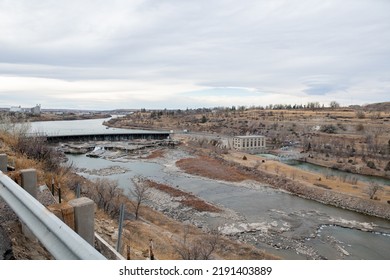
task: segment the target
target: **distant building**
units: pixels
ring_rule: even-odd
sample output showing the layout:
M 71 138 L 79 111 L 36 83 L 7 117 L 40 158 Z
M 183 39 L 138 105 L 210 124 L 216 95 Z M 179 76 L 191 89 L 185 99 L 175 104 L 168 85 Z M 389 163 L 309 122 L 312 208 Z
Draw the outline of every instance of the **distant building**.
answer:
M 23 108 L 20 106 L 12 106 L 9 111 L 12 113 L 22 113 L 36 115 L 40 115 L 41 113 L 41 106 L 42 105 L 38 104 L 34 107 L 30 108 Z
M 266 149 L 266 140 L 265 136 L 259 135 L 251 135 L 247 136 L 237 136 L 233 137 L 233 148 L 240 151 L 252 152 L 256 152 L 263 151 Z
M 36 115 L 40 115 L 41 113 L 41 105 L 39 104 L 38 103 L 35 107 L 31 108 L 31 114 Z
M 10 112 L 15 113 L 21 113 L 23 112 L 23 108 L 22 110 L 21 106 L 17 106 L 16 108 L 16 106 L 12 106 L 10 109 Z

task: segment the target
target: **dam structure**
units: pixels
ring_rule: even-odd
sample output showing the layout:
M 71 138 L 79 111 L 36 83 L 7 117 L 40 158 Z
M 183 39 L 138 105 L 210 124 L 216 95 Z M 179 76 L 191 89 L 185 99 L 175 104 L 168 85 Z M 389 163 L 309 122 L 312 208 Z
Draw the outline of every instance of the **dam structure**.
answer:
M 159 131 L 135 130 L 133 131 L 118 131 L 96 132 L 79 132 L 75 133 L 53 134 L 30 134 L 30 136 L 37 136 L 45 138 L 49 143 L 55 143 L 71 141 L 77 142 L 94 141 L 125 141 L 138 139 L 153 140 L 162 140 L 170 138 L 170 132 Z

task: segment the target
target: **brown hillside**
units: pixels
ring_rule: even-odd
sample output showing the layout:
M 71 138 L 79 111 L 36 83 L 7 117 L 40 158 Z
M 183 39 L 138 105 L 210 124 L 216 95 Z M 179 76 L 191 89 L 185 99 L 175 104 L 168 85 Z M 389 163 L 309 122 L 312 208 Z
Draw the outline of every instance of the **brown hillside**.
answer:
M 377 103 L 369 104 L 363 107 L 366 108 L 364 109 L 375 111 L 381 111 L 390 112 L 390 102 L 384 102 L 380 103 Z

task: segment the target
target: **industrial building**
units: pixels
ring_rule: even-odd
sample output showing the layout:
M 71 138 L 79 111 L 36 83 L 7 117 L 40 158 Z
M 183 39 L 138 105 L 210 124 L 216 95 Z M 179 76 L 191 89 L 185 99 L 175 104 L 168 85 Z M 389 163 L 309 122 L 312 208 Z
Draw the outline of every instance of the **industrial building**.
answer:
M 266 140 L 265 136 L 259 135 L 250 135 L 246 136 L 237 136 L 233 137 L 233 148 L 240 151 L 244 151 L 252 153 L 255 152 L 260 152 L 265 150 L 266 148 Z

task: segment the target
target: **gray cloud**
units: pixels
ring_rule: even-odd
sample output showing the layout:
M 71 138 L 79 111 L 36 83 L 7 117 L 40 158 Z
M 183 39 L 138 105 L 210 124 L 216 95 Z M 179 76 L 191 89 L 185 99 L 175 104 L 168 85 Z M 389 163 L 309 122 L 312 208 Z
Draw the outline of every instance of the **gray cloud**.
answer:
M 109 101 L 104 96 L 108 94 L 127 100 L 134 107 L 174 105 L 180 107 L 229 105 L 248 102 L 242 92 L 234 96 L 228 89 L 233 87 L 255 89 L 256 103 L 280 103 L 280 94 L 286 102 L 328 101 L 332 98 L 344 103 L 367 103 L 367 97 L 360 92 L 365 92 L 373 102 L 388 100 L 390 66 L 385 62 L 390 61 L 390 2 L 378 0 L 315 1 L 311 0 L 271 1 L 244 0 L 238 5 L 236 1 L 142 1 L 38 1 L 0 1 L 0 77 L 9 78 L 0 87 L 0 93 L 18 92 L 14 100 L 2 99 L 0 105 L 14 105 L 24 99 L 26 93 L 33 100 L 43 95 L 43 107 L 57 106 L 63 95 L 58 92 L 65 92 L 78 99 L 65 99 L 68 106 L 102 107 L 123 105 L 123 102 Z M 26 84 L 27 78 L 36 78 L 33 86 Z M 94 105 L 90 101 L 90 92 L 95 92 Z M 95 86 L 104 84 L 103 91 L 96 91 Z M 220 94 L 226 87 L 226 95 Z M 199 93 L 206 89 L 207 95 Z M 174 104 L 168 98 L 175 98 Z

